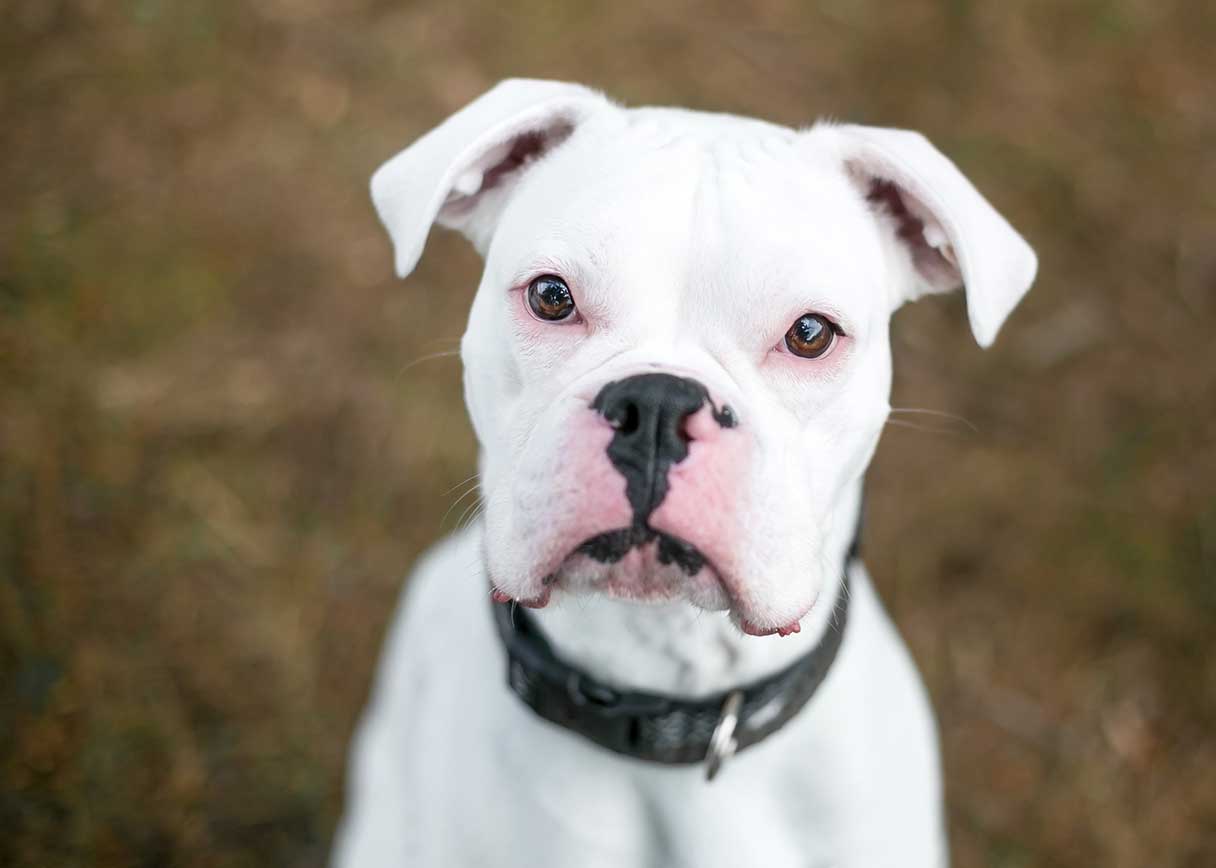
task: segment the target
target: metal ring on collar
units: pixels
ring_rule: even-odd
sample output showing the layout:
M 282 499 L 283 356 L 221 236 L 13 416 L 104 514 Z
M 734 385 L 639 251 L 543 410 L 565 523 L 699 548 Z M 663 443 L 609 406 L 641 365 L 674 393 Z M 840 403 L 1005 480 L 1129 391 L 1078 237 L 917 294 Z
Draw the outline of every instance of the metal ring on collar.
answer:
M 739 722 L 739 715 L 742 707 L 744 696 L 742 691 L 736 690 L 729 694 L 723 705 L 720 718 L 711 737 L 705 758 L 706 768 L 706 781 L 712 781 L 716 777 L 725 761 L 733 756 L 738 746 L 734 734 Z

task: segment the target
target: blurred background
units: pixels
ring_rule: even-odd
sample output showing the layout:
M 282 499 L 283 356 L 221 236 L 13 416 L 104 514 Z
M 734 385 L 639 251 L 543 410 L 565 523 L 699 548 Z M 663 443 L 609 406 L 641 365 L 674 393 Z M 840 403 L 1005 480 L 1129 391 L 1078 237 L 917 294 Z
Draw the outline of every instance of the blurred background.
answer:
M 1040 251 L 1040 281 L 989 352 L 972 344 L 961 297 L 923 300 L 895 318 L 896 404 L 963 417 L 906 416 L 888 431 L 871 474 L 867 560 L 925 676 L 940 718 L 955 866 L 1216 866 L 1216 5 L 1175 0 L 906 0 L 615 3 L 269 0 L 254 3 L 151 0 L 0 0 L 0 863 L 13 866 L 322 865 L 340 805 L 345 748 L 368 687 L 380 640 L 410 562 L 460 517 L 450 489 L 473 472 L 475 445 L 463 410 L 456 347 L 480 266 L 463 240 L 437 232 L 417 274 L 398 283 L 365 190 L 376 165 L 502 77 L 524 75 L 585 81 L 630 104 L 679 104 L 805 124 L 820 116 L 920 129 L 946 151 Z

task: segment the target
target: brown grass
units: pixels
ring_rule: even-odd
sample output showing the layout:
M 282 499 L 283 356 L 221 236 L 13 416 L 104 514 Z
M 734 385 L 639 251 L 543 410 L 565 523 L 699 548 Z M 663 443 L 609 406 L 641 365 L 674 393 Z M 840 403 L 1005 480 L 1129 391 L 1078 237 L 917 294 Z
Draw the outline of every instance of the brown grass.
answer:
M 956 866 L 1196 866 L 1216 864 L 1216 161 L 1216 7 L 1177 0 L 822 2 L 588 4 L 349 0 L 177 3 L 160 0 L 9 0 L 0 6 L 0 684 L 0 862 L 9 865 L 320 865 L 339 806 L 344 751 L 400 581 L 415 554 L 439 535 L 449 487 L 472 473 L 473 451 L 454 358 L 415 359 L 455 347 L 479 265 L 461 241 L 435 236 L 420 271 L 404 286 L 390 279 L 389 250 L 366 200 L 366 177 L 381 160 L 501 77 L 522 74 L 588 81 L 626 100 L 740 111 L 798 124 L 822 115 L 922 129 L 958 161 L 1040 249 L 1041 281 L 990 353 L 971 345 L 959 299 L 923 302 L 898 316 L 896 404 L 958 413 L 979 428 L 908 416 L 941 432 L 891 428 L 872 473 L 868 560 L 925 674 L 941 717 Z

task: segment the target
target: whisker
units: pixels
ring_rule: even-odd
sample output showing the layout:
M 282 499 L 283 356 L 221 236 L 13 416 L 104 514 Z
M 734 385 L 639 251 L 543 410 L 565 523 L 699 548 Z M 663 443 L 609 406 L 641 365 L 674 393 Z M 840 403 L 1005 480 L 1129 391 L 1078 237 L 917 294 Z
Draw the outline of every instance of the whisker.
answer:
M 463 532 L 468 529 L 480 519 L 484 513 L 484 510 L 478 510 L 471 516 L 467 522 L 457 529 L 457 532 Z
M 840 626 L 840 620 L 845 602 L 851 598 L 851 585 L 848 581 L 847 570 L 847 566 L 840 578 L 840 592 L 834 603 L 828 619 L 828 623 L 830 627 L 837 628 Z
M 474 473 L 474 474 L 463 480 L 457 483 L 447 490 L 443 492 L 443 496 L 449 495 L 457 489 L 474 480 L 479 479 L 479 473 Z
M 943 418 L 958 422 L 968 427 L 975 433 L 979 433 L 978 427 L 964 417 L 948 412 L 924 408 L 901 408 L 897 407 L 890 410 L 891 413 L 901 413 L 929 415 Z
M 459 495 L 456 500 L 457 504 L 466 497 L 467 497 L 469 493 L 478 489 L 480 484 L 479 480 L 470 482 L 468 485 Z
M 415 366 L 423 362 L 447 357 L 460 356 L 460 349 L 441 351 L 422 356 L 407 363 L 399 369 L 398 374 L 403 374 Z
M 470 527 L 484 516 L 486 509 L 486 505 L 483 500 L 465 525 L 466 528 Z
M 962 432 L 948 428 L 941 427 L 937 428 L 926 426 L 917 425 L 913 423 L 894 419 L 889 419 L 884 422 L 884 426 L 892 426 L 905 428 L 923 433 L 938 434 L 949 436 L 960 436 Z
M 460 503 L 471 494 L 478 490 L 480 484 L 475 484 L 453 501 L 441 519 L 440 525 L 440 529 L 442 529 L 447 519 L 455 508 Z
M 479 500 L 475 500 L 467 506 L 457 522 L 457 530 L 459 531 L 465 529 L 464 520 L 471 512 L 476 513 L 478 509 L 483 503 Z

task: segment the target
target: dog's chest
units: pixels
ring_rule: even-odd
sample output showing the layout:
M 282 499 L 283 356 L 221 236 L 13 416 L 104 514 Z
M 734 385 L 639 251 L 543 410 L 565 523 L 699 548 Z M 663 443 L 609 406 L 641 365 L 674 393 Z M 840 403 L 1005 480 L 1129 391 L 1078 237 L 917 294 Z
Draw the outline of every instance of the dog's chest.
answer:
M 479 582 L 463 567 L 477 557 L 473 536 L 444 544 L 411 581 L 406 604 L 398 616 L 356 763 L 391 786 L 356 812 L 363 829 L 346 830 L 381 855 L 349 864 L 556 866 L 685 865 L 694 866 L 935 865 L 941 838 L 931 718 L 912 671 L 887 653 L 893 636 L 865 581 L 855 593 L 856 619 L 838 667 L 811 704 L 782 730 L 732 761 L 715 782 L 706 784 L 701 767 L 670 767 L 619 757 L 538 718 L 505 687 L 503 658 Z

